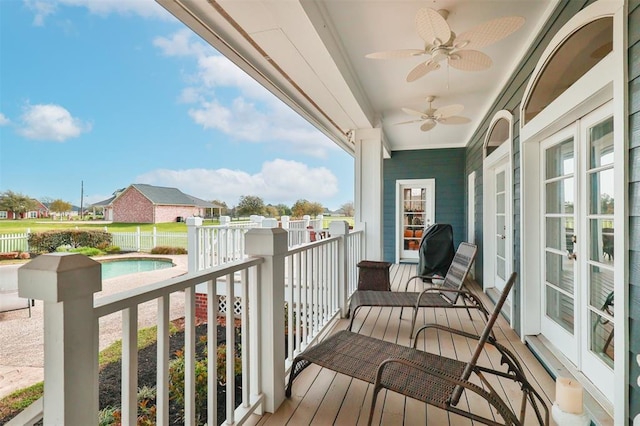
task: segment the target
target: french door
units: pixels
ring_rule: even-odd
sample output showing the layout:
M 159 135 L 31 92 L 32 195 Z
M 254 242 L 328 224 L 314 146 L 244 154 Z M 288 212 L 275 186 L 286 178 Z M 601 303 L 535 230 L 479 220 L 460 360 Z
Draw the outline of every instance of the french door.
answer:
M 495 242 L 494 262 L 495 266 L 493 281 L 497 290 L 501 292 L 504 288 L 506 282 L 506 278 L 510 271 L 507 270 L 510 260 L 508 255 L 510 240 L 510 231 L 507 227 L 508 222 L 507 207 L 508 194 L 507 175 L 510 171 L 506 167 L 506 163 L 495 168 L 494 172 L 495 192 L 494 190 L 495 201 L 494 206 L 495 206 L 493 227 Z
M 614 253 L 613 249 L 614 227 L 614 201 L 613 122 L 611 105 L 607 103 L 541 143 L 541 200 L 542 258 L 543 270 L 541 290 L 543 304 L 541 323 L 541 331 L 559 350 L 605 393 L 613 390 L 614 329 L 613 302 Z

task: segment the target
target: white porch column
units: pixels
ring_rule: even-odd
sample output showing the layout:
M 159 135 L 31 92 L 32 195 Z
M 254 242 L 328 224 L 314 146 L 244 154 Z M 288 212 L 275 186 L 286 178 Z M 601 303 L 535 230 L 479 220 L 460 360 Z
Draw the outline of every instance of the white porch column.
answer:
M 288 242 L 287 231 L 280 228 L 253 228 L 245 234 L 245 249 L 248 256 L 264 256 L 265 262 L 259 266 L 257 295 L 258 313 L 259 329 L 253 331 L 258 333 L 258 347 L 256 353 L 260 354 L 258 372 L 262 390 L 265 396 L 264 409 L 272 413 L 284 402 L 285 378 L 284 297 L 285 256 L 288 251 Z
M 18 269 L 20 297 L 36 299 L 44 301 L 44 425 L 59 425 L 80 426 L 96 424 L 98 413 L 98 322 L 93 313 L 93 293 L 101 291 L 101 264 L 81 254 L 55 253 L 40 256 Z
M 348 273 L 350 266 L 348 263 L 349 259 L 347 247 L 347 237 L 349 233 L 349 224 L 345 221 L 332 221 L 329 225 L 329 233 L 332 237 L 341 236 L 338 248 L 338 277 L 338 301 L 341 312 L 341 318 L 346 318 L 346 314 L 348 309 L 347 303 L 348 295 Z
M 355 144 L 355 219 L 356 226 L 366 225 L 365 251 L 362 258 L 372 260 L 381 260 L 383 255 L 382 244 L 383 220 L 382 216 L 383 196 L 383 145 L 381 129 L 373 128 L 371 129 L 358 129 L 354 130 Z

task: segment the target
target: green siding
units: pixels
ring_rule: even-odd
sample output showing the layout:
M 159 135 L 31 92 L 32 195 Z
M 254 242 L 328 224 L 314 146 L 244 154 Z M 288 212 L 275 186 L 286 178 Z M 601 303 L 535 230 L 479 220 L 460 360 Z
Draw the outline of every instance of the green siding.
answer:
M 384 160 L 384 187 L 383 212 L 384 244 L 383 249 L 385 261 L 395 262 L 396 244 L 396 181 L 404 179 L 435 179 L 436 198 L 435 203 L 435 221 L 441 223 L 450 223 L 453 228 L 455 246 L 466 239 L 464 190 L 466 185 L 466 177 L 464 173 L 465 156 L 465 149 L 454 149 L 395 151 L 390 159 Z

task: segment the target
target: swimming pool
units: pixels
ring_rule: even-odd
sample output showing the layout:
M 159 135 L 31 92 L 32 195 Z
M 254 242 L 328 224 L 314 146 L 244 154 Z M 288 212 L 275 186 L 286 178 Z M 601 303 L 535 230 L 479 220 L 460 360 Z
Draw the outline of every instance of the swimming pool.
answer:
M 126 259 L 121 259 L 105 260 L 101 261 L 102 267 L 102 278 L 103 280 L 134 273 L 145 272 L 169 268 L 175 266 L 170 259 L 154 258 L 128 258 Z

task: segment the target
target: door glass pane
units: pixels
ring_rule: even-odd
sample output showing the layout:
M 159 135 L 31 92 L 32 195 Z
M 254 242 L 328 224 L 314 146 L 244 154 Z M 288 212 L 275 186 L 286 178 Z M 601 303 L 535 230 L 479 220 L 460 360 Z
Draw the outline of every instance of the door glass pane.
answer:
M 505 190 L 505 173 L 506 172 L 502 171 L 496 175 L 496 192 L 504 192 Z
M 560 180 L 546 183 L 546 213 L 554 213 L 558 214 L 567 213 L 573 213 L 574 209 L 574 192 L 573 190 L 574 178 L 567 178 Z
M 590 289 L 590 306 L 591 306 L 602 311 L 607 311 L 607 307 L 613 303 L 613 282 L 614 276 L 613 271 L 600 267 L 591 264 L 589 269 Z M 610 315 L 613 315 L 612 305 Z
M 550 179 L 574 173 L 574 158 L 573 137 L 567 140 L 552 147 L 547 149 L 545 170 L 545 175 L 546 179 Z
M 614 169 L 606 169 L 591 174 L 589 179 L 590 191 L 590 214 L 614 214 L 614 200 L 613 196 L 614 192 Z
M 560 292 L 553 288 L 546 286 L 546 315 L 548 316 L 570 333 L 573 334 L 574 322 L 574 312 L 573 299 Z
M 573 223 L 573 218 L 571 217 L 558 218 L 548 217 L 546 220 L 546 245 L 548 248 L 552 248 L 566 252 L 573 252 L 573 244 L 572 239 L 574 234 Z
M 497 234 L 504 235 L 505 231 L 505 218 L 504 214 L 500 215 L 496 215 L 496 226 Z
M 570 259 L 565 255 L 555 254 L 557 253 L 546 252 L 546 281 L 550 284 L 554 285 L 571 294 L 573 294 L 573 287 L 574 261 Z
M 499 213 L 504 213 L 505 211 L 505 195 L 506 194 L 502 193 L 496 196 L 496 212 Z
M 606 264 L 613 264 L 614 252 L 614 235 L 613 220 L 607 219 L 589 219 L 589 233 L 590 237 L 589 244 L 589 258 L 591 260 Z
M 497 260 L 497 274 L 500 278 L 505 279 L 506 275 L 505 271 L 506 267 L 506 265 L 505 260 L 498 257 Z
M 612 164 L 614 159 L 613 156 L 613 118 L 611 117 L 589 129 L 590 149 L 590 168 L 595 168 L 610 164 Z
M 505 240 L 502 236 L 498 235 L 496 238 L 497 255 L 504 258 L 505 254 Z
M 592 326 L 590 332 L 590 350 L 611 368 L 613 368 L 614 360 L 614 323 L 608 320 L 604 317 L 594 312 L 590 312 L 590 323 Z M 613 306 L 611 306 L 611 310 L 613 313 Z

